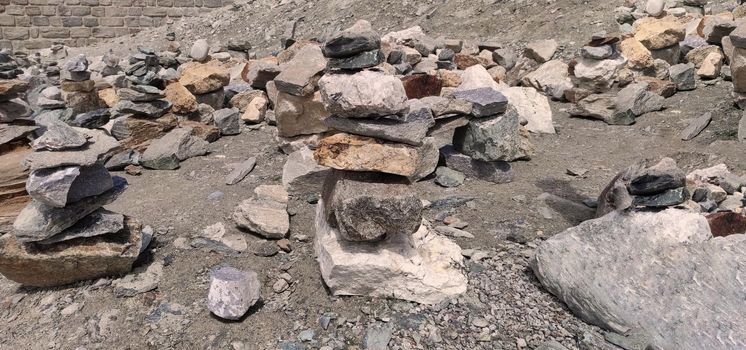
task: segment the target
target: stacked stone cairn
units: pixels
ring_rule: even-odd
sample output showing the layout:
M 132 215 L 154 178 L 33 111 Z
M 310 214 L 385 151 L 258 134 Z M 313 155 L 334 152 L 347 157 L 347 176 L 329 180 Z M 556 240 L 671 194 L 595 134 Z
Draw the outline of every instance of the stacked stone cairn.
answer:
M 317 208 L 315 246 L 324 280 L 334 295 L 361 295 L 396 298 L 431 304 L 465 292 L 466 278 L 458 267 L 463 262 L 458 246 L 435 233 L 422 218 L 423 204 L 412 189 L 410 179 L 418 179 L 432 172 L 434 166 L 423 163 L 427 158 L 426 133 L 434 123 L 431 112 L 426 108 L 410 107 L 401 79 L 381 72 L 367 69 L 383 62 L 380 37 L 366 21 L 359 21 L 354 26 L 338 33 L 327 41 L 322 49 L 330 71 L 317 82 L 325 108 L 331 115 L 326 121 L 326 125 L 342 132 L 326 137 L 320 141 L 314 155 L 319 164 L 333 169 L 326 178 Z
M 42 287 L 62 285 L 82 280 L 127 273 L 150 239 L 142 235 L 141 224 L 134 219 L 102 208 L 113 201 L 126 189 L 126 181 L 122 178 L 111 176 L 103 164 L 104 160 L 120 147 L 119 143 L 103 131 L 72 127 L 59 120 L 45 120 L 42 126 L 45 132 L 31 144 L 35 152 L 28 155 L 23 163 L 31 172 L 25 187 L 32 199 L 16 218 L 12 233 L 0 237 L 0 272 L 8 278 L 25 285 Z
M 89 63 L 85 55 L 81 54 L 67 61 L 62 67 L 60 74 L 60 89 L 65 106 L 70 109 L 76 114 L 86 113 L 106 107 L 99 97 L 95 87 L 95 83 L 91 78 L 91 73 L 88 69 Z
M 21 165 L 21 161 L 31 152 L 30 139 L 37 128 L 30 119 L 32 112 L 31 107 L 23 100 L 30 86 L 27 82 L 18 78 L 20 71 L 14 57 L 3 50 L 0 54 L 0 235 L 9 232 L 14 219 L 29 200 L 25 187 L 28 171 Z

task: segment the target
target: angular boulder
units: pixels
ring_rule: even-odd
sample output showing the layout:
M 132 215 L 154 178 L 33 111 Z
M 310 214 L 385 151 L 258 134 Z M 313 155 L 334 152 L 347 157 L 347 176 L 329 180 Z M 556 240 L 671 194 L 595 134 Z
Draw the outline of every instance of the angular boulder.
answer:
M 406 91 L 401 80 L 395 77 L 380 72 L 368 71 L 363 71 L 352 75 L 344 74 L 326 74 L 319 81 L 319 87 L 324 105 L 329 113 L 342 117 L 357 118 L 380 116 L 401 115 L 407 112 L 408 107 Z
M 512 161 L 526 159 L 530 159 L 535 150 L 530 141 L 528 131 L 522 126 L 517 110 L 510 106 L 505 114 L 495 117 L 470 121 L 467 126 L 456 129 L 453 144 L 457 150 L 475 159 L 489 162 L 496 161 Z

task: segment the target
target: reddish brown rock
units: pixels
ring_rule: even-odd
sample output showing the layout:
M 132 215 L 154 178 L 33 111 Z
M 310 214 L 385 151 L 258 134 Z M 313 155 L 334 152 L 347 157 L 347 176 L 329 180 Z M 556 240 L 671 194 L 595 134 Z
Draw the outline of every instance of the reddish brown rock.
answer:
M 0 80 L 0 96 L 15 95 L 19 93 L 25 92 L 29 87 L 28 83 L 22 80 L 13 79 L 11 80 Z
M 706 216 L 713 236 L 716 237 L 722 237 L 734 234 L 742 234 L 746 233 L 746 216 L 732 212 L 721 212 L 712 214 Z
M 664 80 L 655 78 L 653 77 L 641 76 L 636 78 L 636 82 L 647 82 L 648 86 L 647 90 L 651 92 L 655 93 L 663 97 L 667 98 L 675 94 L 677 90 L 677 85 L 669 80 Z
M 143 152 L 150 144 L 152 140 L 157 139 L 163 136 L 178 125 L 178 121 L 175 115 L 169 113 L 160 118 L 154 120 L 144 119 L 132 117 L 128 117 L 126 123 L 131 135 L 130 137 L 120 141 L 121 144 L 124 149 L 135 149 Z
M 406 92 L 407 98 L 412 99 L 418 99 L 430 96 L 440 96 L 443 85 L 443 81 L 436 76 L 425 74 L 417 74 L 406 76 L 401 78 Z
M 481 64 L 482 62 L 479 57 L 466 54 L 459 53 L 454 55 L 454 62 L 459 70 L 463 70 L 469 67 Z
M 213 125 L 204 124 L 200 122 L 188 120 L 179 121 L 179 127 L 186 128 L 193 128 L 193 135 L 199 138 L 209 142 L 213 142 L 218 140 L 221 136 L 220 129 Z
M 88 280 L 108 276 L 119 276 L 127 273 L 131 270 L 132 265 L 139 255 L 142 244 L 141 224 L 133 219 L 125 217 L 125 228 L 118 232 L 90 238 L 84 238 L 67 241 L 51 245 L 29 244 L 19 244 L 12 233 L 0 237 L 0 273 L 9 279 L 27 286 L 42 287 L 60 286 L 84 280 Z
M 72 81 L 62 80 L 60 83 L 60 90 L 67 92 L 88 92 L 92 91 L 95 87 L 95 82 L 92 80 L 76 81 Z

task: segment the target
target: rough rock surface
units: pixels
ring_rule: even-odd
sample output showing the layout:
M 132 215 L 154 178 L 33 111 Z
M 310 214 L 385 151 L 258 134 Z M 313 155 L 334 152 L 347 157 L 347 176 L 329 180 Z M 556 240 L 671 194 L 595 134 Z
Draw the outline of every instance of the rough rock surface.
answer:
M 460 247 L 446 238 L 438 235 L 424 224 L 414 235 L 391 235 L 383 241 L 373 244 L 363 244 L 341 240 L 337 231 L 328 225 L 322 202 L 317 206 L 315 247 L 324 281 L 334 295 L 360 295 L 376 297 L 403 299 L 425 304 L 435 304 L 465 292 L 467 287 L 467 277 L 459 270 L 463 263 Z
M 489 162 L 494 161 L 511 161 L 523 159 L 530 159 L 534 152 L 534 146 L 531 144 L 527 130 L 521 125 L 516 109 L 511 107 L 506 113 L 492 118 L 473 120 L 466 126 L 456 130 L 453 143 L 456 149 L 475 159 Z
M 114 276 L 127 273 L 131 270 L 132 265 L 139 255 L 143 243 L 140 223 L 130 218 L 125 219 L 125 228 L 117 233 L 56 244 L 47 246 L 19 244 L 14 235 L 5 235 L 0 238 L 0 271 L 5 277 L 27 286 L 44 287 L 59 286 L 83 280 L 93 279 L 106 276 Z
M 741 317 L 746 311 L 743 301 L 743 285 L 739 280 L 746 251 L 746 235 L 734 235 L 722 238 L 712 238 L 707 220 L 699 214 L 674 209 L 660 212 L 611 213 L 601 218 L 587 221 L 544 242 L 538 249 L 532 267 L 535 273 L 547 289 L 566 303 L 574 313 L 588 322 L 622 334 L 632 329 L 640 329 L 652 339 L 651 344 L 664 349 L 709 349 L 740 348 L 746 346 L 746 325 Z M 630 259 L 630 252 L 634 252 L 634 259 Z
M 261 297 L 261 284 L 255 271 L 243 271 L 230 267 L 222 267 L 212 272 L 210 276 L 210 283 L 207 306 L 210 311 L 217 316 L 224 319 L 233 320 L 238 320 L 244 316 L 248 311 Z
M 290 224 L 287 209 L 287 204 L 264 199 L 252 199 L 242 201 L 236 208 L 233 214 L 233 219 L 236 223 L 238 227 L 248 230 L 269 239 L 283 239 L 288 233 Z
M 413 176 L 417 173 L 418 165 L 424 156 L 417 148 L 403 144 L 387 143 L 372 138 L 342 133 L 327 137 L 321 140 L 318 147 L 314 153 L 314 158 L 322 165 L 341 170 L 360 171 L 372 171 L 381 172 L 408 177 Z
M 328 112 L 337 116 L 353 118 L 361 118 L 373 116 L 380 116 L 399 115 L 405 113 L 408 108 L 406 92 L 400 79 L 380 72 L 364 71 L 353 75 L 339 74 L 326 74 L 319 81 L 319 87 L 324 104 Z

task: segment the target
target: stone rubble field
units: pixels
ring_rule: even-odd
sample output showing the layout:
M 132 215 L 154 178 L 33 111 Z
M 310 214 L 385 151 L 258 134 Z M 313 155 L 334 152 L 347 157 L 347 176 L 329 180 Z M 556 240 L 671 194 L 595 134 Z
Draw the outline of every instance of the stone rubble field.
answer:
M 491 349 L 592 350 L 745 349 L 746 345 L 745 296 L 746 234 L 746 4 L 689 0 L 626 0 L 603 5 L 604 18 L 581 34 L 559 29 L 579 27 L 557 14 L 557 33 L 548 32 L 544 22 L 522 39 L 465 28 L 432 30 L 448 7 L 418 7 L 424 25 L 378 25 L 382 16 L 320 24 L 314 19 L 264 40 L 225 31 L 229 19 L 260 8 L 266 2 L 244 2 L 193 20 L 188 19 L 130 38 L 129 48 L 112 40 L 90 48 L 54 47 L 36 52 L 0 51 L 0 349 Z M 491 2 L 510 19 L 522 13 L 535 21 L 535 4 Z M 309 4 L 279 2 L 256 16 L 258 22 L 274 11 L 292 12 Z M 581 4 L 548 1 L 549 11 Z M 199 22 L 222 17 L 210 27 Z

